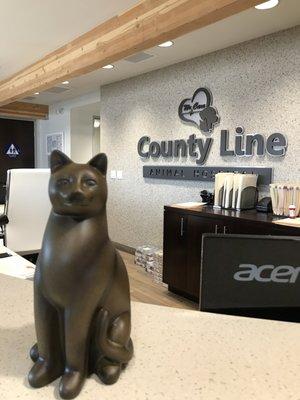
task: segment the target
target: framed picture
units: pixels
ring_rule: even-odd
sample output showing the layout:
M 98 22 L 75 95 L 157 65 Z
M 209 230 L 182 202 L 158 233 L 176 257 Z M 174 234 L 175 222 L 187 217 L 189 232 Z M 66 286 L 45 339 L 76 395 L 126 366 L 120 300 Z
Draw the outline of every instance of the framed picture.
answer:
M 56 133 L 46 134 L 46 147 L 47 155 L 49 156 L 52 152 L 54 150 L 59 150 L 63 152 L 64 152 L 64 134 L 63 132 L 60 132 Z
M 58 133 L 54 133 L 48 134 L 46 136 L 46 149 L 48 160 L 48 167 L 50 167 L 50 156 L 53 150 L 59 150 L 63 152 L 64 152 L 64 133 L 62 132 L 56 132 Z

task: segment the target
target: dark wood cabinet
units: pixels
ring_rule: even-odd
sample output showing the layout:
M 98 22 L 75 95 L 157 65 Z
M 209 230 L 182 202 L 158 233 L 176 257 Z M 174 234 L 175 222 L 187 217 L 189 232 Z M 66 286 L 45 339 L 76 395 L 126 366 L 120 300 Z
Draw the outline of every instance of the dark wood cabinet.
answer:
M 187 292 L 188 290 L 187 278 L 188 276 L 186 255 L 187 257 L 187 235 L 185 231 L 187 224 L 187 216 L 179 213 L 165 213 L 164 218 L 165 235 L 164 246 L 164 254 L 165 252 L 164 260 L 165 264 L 173 268 L 164 268 L 164 280 L 168 283 L 170 287 L 181 288 L 182 291 Z M 167 250 L 173 248 L 172 252 Z
M 202 235 L 205 233 L 215 233 L 217 228 L 212 222 L 210 218 L 201 217 L 190 215 L 187 217 L 186 236 L 186 253 L 187 287 L 187 293 L 189 293 L 192 299 L 197 299 L 199 295 L 200 270 L 199 266 L 199 262 L 201 259 L 201 249 Z M 220 225 L 219 230 L 223 229 Z
M 169 290 L 195 301 L 199 300 L 202 235 L 205 233 L 234 234 L 274 235 L 289 236 L 300 236 L 300 228 L 293 227 L 275 224 L 273 215 L 257 213 L 255 210 L 239 212 L 224 210 L 216 210 L 210 207 L 203 207 L 187 209 L 176 207 L 166 206 L 164 213 L 164 256 L 163 281 L 168 284 Z

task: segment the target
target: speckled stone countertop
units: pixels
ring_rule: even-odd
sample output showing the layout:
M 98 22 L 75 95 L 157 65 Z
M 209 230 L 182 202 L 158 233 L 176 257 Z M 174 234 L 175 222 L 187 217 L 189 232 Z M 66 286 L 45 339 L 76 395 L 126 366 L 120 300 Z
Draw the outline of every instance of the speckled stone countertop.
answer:
M 217 315 L 150 305 L 139 303 L 132 303 L 133 325 L 132 337 L 135 345 L 135 356 L 117 383 L 112 386 L 105 386 L 94 377 L 88 379 L 78 399 L 87 400 L 225 400 L 280 400 L 300 400 L 300 325 L 291 323 L 251 319 L 239 317 Z M 30 399 L 49 400 L 58 398 L 57 381 L 42 389 L 33 389 L 28 386 L 26 376 L 32 364 L 27 352 L 34 341 L 34 324 L 32 306 L 32 282 L 0 275 L 0 400 Z

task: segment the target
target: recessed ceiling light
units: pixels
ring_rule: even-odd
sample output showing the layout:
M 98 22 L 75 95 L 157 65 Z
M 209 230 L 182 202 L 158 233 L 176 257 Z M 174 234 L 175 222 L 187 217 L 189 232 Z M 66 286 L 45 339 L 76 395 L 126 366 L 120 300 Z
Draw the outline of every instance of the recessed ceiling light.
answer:
M 65 85 L 69 84 L 69 81 L 67 80 L 65 81 L 63 81 L 62 84 Z
M 262 3 L 255 6 L 255 8 L 259 10 L 263 10 L 270 9 L 278 5 L 279 4 L 279 0 L 269 0 L 267 1 Z
M 39 95 L 39 92 L 36 92 L 33 94 L 38 95 Z
M 104 66 L 101 68 L 106 69 L 113 69 L 114 67 L 114 65 L 110 64 Z
M 165 48 L 166 48 L 170 47 L 174 45 L 174 42 L 172 41 L 166 41 L 166 42 L 159 44 L 158 47 Z

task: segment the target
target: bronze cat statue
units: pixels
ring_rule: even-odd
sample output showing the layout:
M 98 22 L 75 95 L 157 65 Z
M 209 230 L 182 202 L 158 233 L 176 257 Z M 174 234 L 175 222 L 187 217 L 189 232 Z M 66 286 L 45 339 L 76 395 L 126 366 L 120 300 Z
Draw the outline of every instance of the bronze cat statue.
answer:
M 61 398 L 72 399 L 78 395 L 87 376 L 95 372 L 104 384 L 114 384 L 118 379 L 121 371 L 133 356 L 133 345 L 130 337 L 131 327 L 130 296 L 127 272 L 122 259 L 109 238 L 106 213 L 107 187 L 106 181 L 107 159 L 105 154 L 100 154 L 91 159 L 87 164 L 76 164 L 60 151 L 54 151 L 51 155 L 51 176 L 49 184 L 49 194 L 52 205 L 52 210 L 45 230 L 42 247 L 37 263 L 34 281 L 34 308 L 37 342 L 30 351 L 30 356 L 35 363 L 28 375 L 30 385 L 36 388 L 43 387 L 61 376 L 59 390 Z

